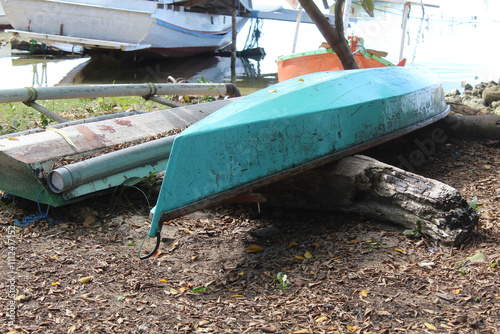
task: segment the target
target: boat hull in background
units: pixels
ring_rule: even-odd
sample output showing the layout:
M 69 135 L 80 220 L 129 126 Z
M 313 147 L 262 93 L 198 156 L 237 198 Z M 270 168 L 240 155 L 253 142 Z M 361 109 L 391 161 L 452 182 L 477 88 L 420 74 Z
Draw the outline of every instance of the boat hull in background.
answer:
M 2 1 L 0 0 L 0 27 L 10 27 L 10 23 L 7 17 L 6 16 L 2 6 Z
M 168 5 L 162 1 L 128 0 L 117 1 L 107 0 L 75 0 L 71 1 L 47 0 L 4 0 L 4 8 L 16 33 L 25 38 L 31 38 L 69 52 L 82 52 L 94 49 L 113 49 L 125 51 L 147 50 L 164 56 L 181 57 L 216 50 L 222 48 L 231 42 L 232 30 L 231 11 L 227 8 L 223 11 L 204 12 L 191 10 L 182 6 Z M 248 18 L 237 17 L 237 26 L 241 28 Z M 245 9 L 245 0 L 241 8 Z
M 280 82 L 307 74 L 325 71 L 338 71 L 344 69 L 342 64 L 339 58 L 331 48 L 324 48 L 313 51 L 305 52 L 279 57 L 277 61 L 278 69 L 278 78 Z M 350 36 L 348 40 L 357 64 L 360 69 L 386 67 L 394 66 L 396 65 L 383 58 L 388 54 L 385 52 L 370 50 L 365 48 L 362 38 Z M 406 59 L 402 59 L 396 66 L 403 66 L 406 64 Z

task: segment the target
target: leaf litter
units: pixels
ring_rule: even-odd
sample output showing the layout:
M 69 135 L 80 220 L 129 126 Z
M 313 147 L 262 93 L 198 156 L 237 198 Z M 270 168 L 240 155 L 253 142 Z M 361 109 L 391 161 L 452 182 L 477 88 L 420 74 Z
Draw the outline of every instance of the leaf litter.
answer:
M 160 255 L 145 261 L 137 260 L 138 248 L 149 227 L 147 205 L 135 189 L 126 190 L 121 201 L 111 196 L 102 196 L 66 207 L 51 209 L 51 214 L 64 220 L 58 224 L 39 222 L 16 232 L 16 323 L 10 327 L 5 320 L 0 325 L 3 332 L 34 333 L 369 333 L 497 333 L 500 320 L 500 276 L 498 271 L 500 231 L 498 203 L 500 148 L 479 142 L 465 142 L 457 140 L 436 153 L 436 159 L 416 170 L 420 174 L 443 181 L 457 188 L 468 200 L 477 195 L 479 204 L 490 215 L 481 215 L 480 224 L 473 237 L 459 248 L 443 247 L 433 240 L 407 238 L 402 228 L 352 215 L 301 210 L 284 210 L 262 207 L 260 214 L 254 205 L 223 205 L 176 219 L 165 226 Z M 33 203 L 17 200 L 15 207 L 2 211 L 2 258 L 7 259 L 6 230 L 13 220 L 22 218 L 35 210 Z M 284 291 L 276 286 L 276 275 L 281 272 L 287 275 L 288 288 Z M 0 275 L 4 288 L 8 277 L 7 261 L 3 261 Z M 3 297 L 0 315 L 5 319 L 8 300 Z M 252 233 L 270 227 L 276 230 L 271 234 Z M 393 150 L 388 159 L 399 154 Z

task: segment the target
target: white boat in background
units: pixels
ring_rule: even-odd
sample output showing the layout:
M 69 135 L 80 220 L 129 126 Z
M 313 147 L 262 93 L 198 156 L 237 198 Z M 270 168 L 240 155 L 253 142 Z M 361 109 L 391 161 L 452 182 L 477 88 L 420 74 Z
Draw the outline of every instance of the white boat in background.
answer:
M 82 52 L 88 49 L 115 49 L 126 51 L 146 50 L 165 56 L 186 56 L 219 49 L 230 43 L 232 36 L 232 0 L 201 1 L 197 0 L 179 1 L 165 0 L 4 0 L 4 10 L 14 29 L 9 31 L 19 34 L 22 38 L 31 39 L 71 52 Z M 241 27 L 247 21 L 252 9 L 251 0 L 240 0 L 236 27 Z
M 3 27 L 10 26 L 9 20 L 7 18 L 3 9 L 2 4 L 2 0 L 0 0 L 0 27 Z
M 81 53 L 91 49 L 112 49 L 126 51 L 148 50 L 148 52 L 170 57 L 181 57 L 218 50 L 229 44 L 232 39 L 232 16 L 233 0 L 58 0 L 3 0 L 4 10 L 14 29 L 9 31 L 17 34 L 24 39 L 33 40 L 50 45 L 65 51 Z M 288 21 L 296 21 L 298 11 L 288 10 L 274 4 L 261 11 L 253 9 L 252 0 L 239 0 L 235 27 L 238 31 L 249 18 L 261 18 Z M 302 22 L 312 22 L 308 16 L 304 14 Z

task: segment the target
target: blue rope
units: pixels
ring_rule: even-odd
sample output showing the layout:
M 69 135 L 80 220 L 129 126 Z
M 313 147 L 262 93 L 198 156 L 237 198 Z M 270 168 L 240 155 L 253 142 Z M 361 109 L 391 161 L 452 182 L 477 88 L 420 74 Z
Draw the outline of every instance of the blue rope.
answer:
M 48 206 L 45 214 L 43 214 L 41 208 L 39 199 L 44 190 L 42 190 L 37 196 L 37 203 L 39 214 L 38 216 L 33 214 L 28 216 L 22 221 L 16 220 L 14 221 L 14 225 L 24 228 L 33 223 L 37 221 L 46 220 L 47 222 L 55 224 L 61 222 L 59 221 L 51 221 L 48 217 L 50 206 Z
M 0 201 L 4 202 L 5 201 L 12 202 L 14 200 L 14 196 L 8 193 L 3 194 L 0 198 Z

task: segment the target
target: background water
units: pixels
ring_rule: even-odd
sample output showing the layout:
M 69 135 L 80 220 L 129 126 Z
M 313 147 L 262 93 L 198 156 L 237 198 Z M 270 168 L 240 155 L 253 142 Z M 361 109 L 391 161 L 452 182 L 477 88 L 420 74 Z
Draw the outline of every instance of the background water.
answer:
M 408 60 L 407 65 L 430 68 L 440 76 L 446 91 L 456 88 L 460 88 L 462 81 L 474 84 L 483 81 L 500 80 L 500 64 L 496 55 L 500 49 L 500 45 L 495 40 L 495 36 L 500 30 L 500 20 L 498 16 L 500 12 L 500 2 L 484 0 L 443 0 L 439 1 L 423 1 L 439 4 L 440 9 L 425 7 L 423 12 L 421 6 L 412 6 L 408 26 L 404 48 L 404 57 Z M 364 36 L 367 46 L 375 49 L 379 48 L 390 52 L 388 59 L 394 62 L 398 60 L 401 38 L 401 7 L 393 5 L 375 12 L 376 19 L 360 19 L 353 29 L 356 34 Z
M 423 12 L 420 6 L 412 5 L 404 47 L 404 56 L 407 60 L 407 66 L 425 67 L 431 69 L 441 77 L 446 92 L 461 87 L 463 81 L 473 84 L 483 81 L 500 80 L 500 67 L 497 54 L 500 48 L 497 37 L 500 27 L 500 20 L 496 17 L 500 10 L 500 1 L 474 0 L 433 0 L 434 4 L 440 4 L 440 9 L 425 7 Z M 51 86 L 61 84 L 132 82 L 165 82 L 168 76 L 187 79 L 193 83 L 202 78 L 215 82 L 225 82 L 230 81 L 229 58 L 200 56 L 181 59 L 157 60 L 146 59 L 133 65 L 122 66 L 111 59 L 101 63 L 91 63 L 88 58 L 47 59 L 11 53 L 9 47 L 1 47 L 0 52 L 0 89 L 30 86 Z M 264 48 L 266 55 L 262 60 L 238 60 L 238 85 L 245 92 L 261 88 L 276 82 L 277 56 L 291 53 L 296 25 L 292 22 L 267 21 L 249 22 L 238 35 L 237 48 L 241 51 L 250 40 L 256 25 L 261 33 L 258 43 L 253 45 Z M 398 63 L 402 31 L 403 5 L 376 2 L 375 18 L 370 18 L 353 0 L 356 20 L 348 31 L 364 38 L 366 47 L 389 52 L 387 59 L 394 63 Z M 296 53 L 317 49 L 324 39 L 313 24 L 300 24 Z M 9 33 L 0 32 L 0 38 L 10 39 Z

